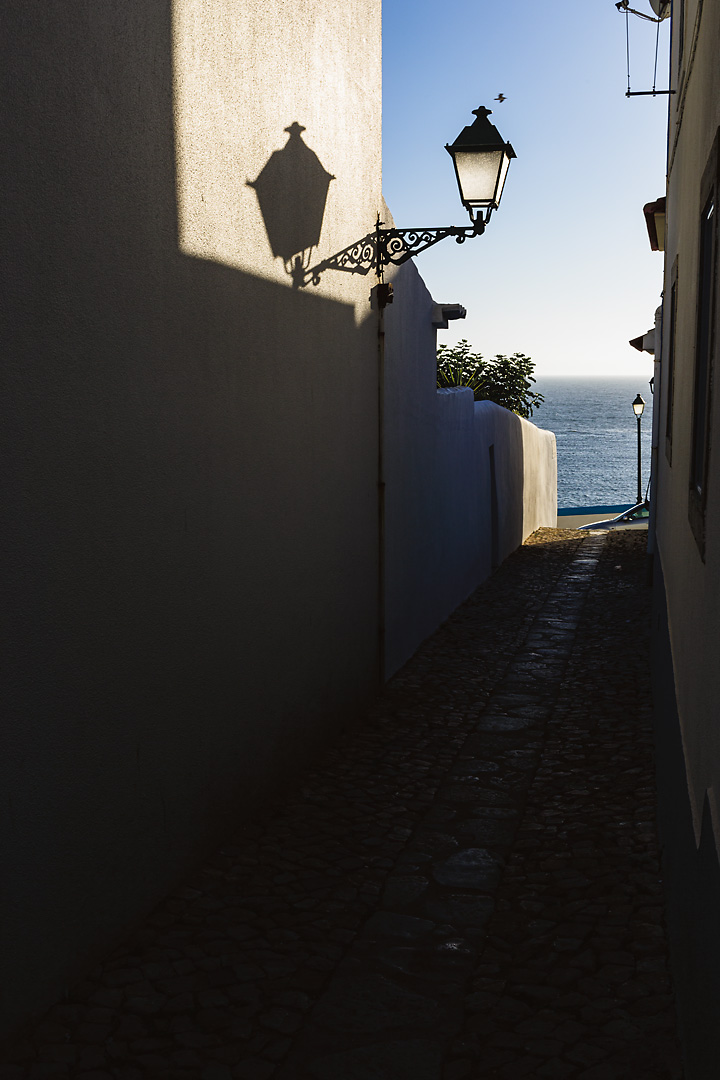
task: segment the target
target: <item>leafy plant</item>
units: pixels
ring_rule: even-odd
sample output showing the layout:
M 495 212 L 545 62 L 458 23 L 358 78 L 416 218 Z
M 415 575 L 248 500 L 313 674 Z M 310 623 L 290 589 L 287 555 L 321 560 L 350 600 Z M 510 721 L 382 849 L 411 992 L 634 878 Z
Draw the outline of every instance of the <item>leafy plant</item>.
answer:
M 437 352 L 437 388 L 466 386 L 473 390 L 475 400 L 490 400 L 528 419 L 544 400 L 544 396 L 532 390 L 534 363 L 531 358 L 521 353 L 516 353 L 511 356 L 497 354 L 493 360 L 484 359 L 481 353 L 473 353 L 467 340 L 463 339 L 454 346 L 439 346 Z

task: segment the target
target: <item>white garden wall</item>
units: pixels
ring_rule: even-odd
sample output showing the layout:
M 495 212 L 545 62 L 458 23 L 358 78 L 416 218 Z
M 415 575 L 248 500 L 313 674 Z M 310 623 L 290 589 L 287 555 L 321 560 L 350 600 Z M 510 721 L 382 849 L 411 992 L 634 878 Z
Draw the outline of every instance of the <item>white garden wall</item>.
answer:
M 555 527 L 557 510 L 556 437 L 491 402 L 475 402 L 470 389 L 436 390 L 435 364 L 436 334 L 431 322 L 433 300 L 412 263 L 405 265 L 395 279 L 395 300 L 385 315 L 385 484 L 386 676 L 399 668 L 434 629 L 538 526 Z M 440 297 L 443 302 L 464 301 L 464 297 Z

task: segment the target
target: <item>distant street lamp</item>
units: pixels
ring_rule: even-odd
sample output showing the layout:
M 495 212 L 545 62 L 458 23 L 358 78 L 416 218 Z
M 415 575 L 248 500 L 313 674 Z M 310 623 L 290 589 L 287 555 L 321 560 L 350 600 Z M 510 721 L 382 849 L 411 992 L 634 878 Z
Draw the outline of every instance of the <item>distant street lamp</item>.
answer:
M 639 504 L 642 500 L 641 467 L 641 419 L 645 406 L 645 401 L 638 392 L 636 397 L 632 403 L 632 407 L 637 420 L 637 498 L 636 502 Z

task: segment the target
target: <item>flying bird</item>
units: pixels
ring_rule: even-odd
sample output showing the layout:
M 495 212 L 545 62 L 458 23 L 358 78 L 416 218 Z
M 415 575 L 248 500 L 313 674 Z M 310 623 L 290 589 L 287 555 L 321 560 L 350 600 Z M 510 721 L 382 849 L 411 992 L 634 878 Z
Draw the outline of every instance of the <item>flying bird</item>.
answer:
M 494 100 L 499 102 L 502 103 L 506 98 L 504 94 L 503 93 L 499 93 L 499 94 Z

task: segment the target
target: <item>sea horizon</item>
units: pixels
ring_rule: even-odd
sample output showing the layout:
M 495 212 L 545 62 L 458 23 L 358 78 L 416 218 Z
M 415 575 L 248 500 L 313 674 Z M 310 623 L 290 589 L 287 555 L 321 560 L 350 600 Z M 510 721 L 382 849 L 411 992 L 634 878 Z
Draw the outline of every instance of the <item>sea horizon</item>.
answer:
M 645 496 L 649 481 L 653 400 L 649 384 L 650 375 L 625 374 L 621 376 L 583 375 L 538 376 L 532 389 L 544 395 L 545 399 L 530 419 L 537 426 L 556 434 L 558 461 L 558 508 L 565 508 L 595 505 L 633 505 L 637 495 L 637 422 L 632 409 L 632 401 L 639 392 L 646 403 L 641 422 L 642 465 L 641 474 L 641 494 Z

